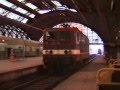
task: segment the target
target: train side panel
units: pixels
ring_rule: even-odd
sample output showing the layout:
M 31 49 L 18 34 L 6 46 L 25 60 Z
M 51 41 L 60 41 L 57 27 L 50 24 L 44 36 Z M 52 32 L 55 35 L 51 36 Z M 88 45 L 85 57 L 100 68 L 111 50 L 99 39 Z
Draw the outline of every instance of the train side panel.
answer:
M 11 52 L 13 49 L 13 53 L 16 55 L 14 56 L 18 58 L 27 57 L 33 57 L 40 56 L 42 53 L 41 54 L 42 50 L 41 51 L 42 44 L 39 43 L 41 42 L 29 40 L 19 39 L 2 36 L 0 36 L 0 56 L 1 54 L 0 59 L 9 59 L 10 57 Z

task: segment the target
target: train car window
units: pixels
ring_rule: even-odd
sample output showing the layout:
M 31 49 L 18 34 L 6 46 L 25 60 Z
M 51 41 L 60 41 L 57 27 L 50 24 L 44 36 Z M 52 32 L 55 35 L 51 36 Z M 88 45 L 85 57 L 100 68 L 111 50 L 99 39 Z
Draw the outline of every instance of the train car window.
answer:
M 47 40 L 52 40 L 53 38 L 53 36 L 49 33 L 51 32 L 45 32 L 44 35 L 44 42 Z
M 46 32 L 45 35 L 45 39 L 49 39 L 50 37 L 50 36 L 49 32 Z

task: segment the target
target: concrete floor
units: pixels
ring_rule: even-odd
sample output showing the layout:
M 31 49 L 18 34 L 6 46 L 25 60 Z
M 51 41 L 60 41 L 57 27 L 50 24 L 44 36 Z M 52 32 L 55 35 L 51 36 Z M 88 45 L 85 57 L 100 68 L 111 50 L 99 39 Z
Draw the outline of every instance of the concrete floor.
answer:
M 96 74 L 99 69 L 106 67 L 106 63 L 104 59 L 103 60 L 103 56 L 98 56 L 98 58 L 93 61 L 83 68 L 76 73 L 74 74 L 66 80 L 53 89 L 54 90 L 97 90 L 96 78 Z

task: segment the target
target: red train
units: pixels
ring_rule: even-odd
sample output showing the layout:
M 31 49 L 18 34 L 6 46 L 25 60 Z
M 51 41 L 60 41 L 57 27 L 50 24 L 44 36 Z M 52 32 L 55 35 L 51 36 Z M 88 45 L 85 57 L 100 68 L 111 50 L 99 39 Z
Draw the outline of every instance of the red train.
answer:
M 72 28 L 68 27 L 70 28 L 58 28 L 46 29 L 44 33 L 43 48 L 43 59 L 44 63 L 47 68 L 52 70 L 55 71 L 62 71 L 66 69 L 75 68 L 79 65 L 83 64 L 87 62 L 87 60 L 86 58 L 90 57 L 89 56 L 89 41 L 87 37 L 81 32 L 76 28 Z

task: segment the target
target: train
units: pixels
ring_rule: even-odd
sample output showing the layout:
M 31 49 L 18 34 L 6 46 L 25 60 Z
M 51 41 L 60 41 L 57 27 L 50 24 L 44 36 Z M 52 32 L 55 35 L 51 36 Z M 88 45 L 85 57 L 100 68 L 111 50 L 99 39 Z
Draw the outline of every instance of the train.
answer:
M 47 28 L 49 29 L 44 30 L 43 47 L 43 61 L 45 65 L 45 67 L 54 72 L 54 71 L 63 72 L 64 70 L 68 70 L 76 68 L 81 65 L 86 64 L 84 63 L 88 62 L 89 52 L 89 39 L 77 28 L 67 27 L 69 28 L 51 28 L 53 29 Z
M 13 37 L 0 36 L 0 60 L 9 59 L 11 54 L 15 54 L 13 55 L 17 58 L 29 57 L 33 57 L 42 56 L 42 43 L 41 43 L 38 41 L 29 40 L 20 38 L 11 38 Z

